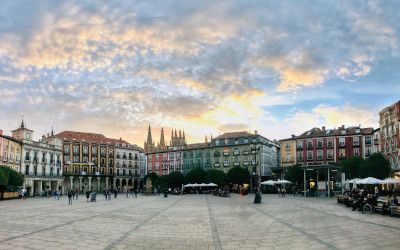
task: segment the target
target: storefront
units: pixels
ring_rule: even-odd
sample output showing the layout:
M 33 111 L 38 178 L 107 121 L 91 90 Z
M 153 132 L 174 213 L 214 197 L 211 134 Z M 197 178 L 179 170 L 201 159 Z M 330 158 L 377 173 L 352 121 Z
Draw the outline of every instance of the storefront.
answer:
M 300 166 L 303 170 L 304 180 L 304 187 L 303 192 L 306 196 L 311 197 L 330 197 L 336 194 L 340 194 L 343 192 L 345 177 L 341 167 L 334 165 L 313 165 L 311 166 Z

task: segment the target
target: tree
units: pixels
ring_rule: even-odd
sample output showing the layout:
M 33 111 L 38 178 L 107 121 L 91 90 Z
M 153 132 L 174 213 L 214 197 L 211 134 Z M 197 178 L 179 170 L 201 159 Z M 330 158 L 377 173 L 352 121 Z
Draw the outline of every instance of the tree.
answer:
M 172 171 L 168 176 L 169 186 L 173 187 L 171 188 L 176 188 L 176 187 L 180 188 L 184 182 L 184 175 L 179 171 Z
M 245 183 L 249 183 L 250 178 L 250 174 L 249 170 L 244 168 L 238 167 L 233 167 L 228 171 L 227 176 L 228 181 L 233 184 L 238 184 L 240 185 Z
M 294 183 L 297 183 L 299 186 L 302 182 L 303 184 L 304 175 L 303 170 L 298 163 L 297 165 L 291 166 L 286 169 L 286 174 L 285 172 L 286 179 Z
M 206 171 L 200 167 L 195 167 L 197 168 L 194 168 L 186 174 L 185 178 L 185 182 L 188 183 L 201 183 L 205 182 L 206 176 Z
M 150 173 L 146 175 L 145 180 L 146 182 L 147 178 L 150 178 L 152 183 L 153 188 L 154 187 L 158 185 L 159 176 L 155 173 Z
M 349 157 L 351 158 L 346 158 L 342 160 L 339 164 L 342 167 L 346 177 L 346 179 L 350 179 L 357 178 L 359 177 L 361 164 L 362 164 L 364 160 L 358 157 Z
M 8 186 L 9 176 L 8 174 L 3 167 L 0 167 L 0 190 L 3 190 Z
M 212 169 L 211 169 L 206 172 L 206 182 L 210 183 L 214 183 L 220 186 L 221 186 L 226 183 L 227 179 L 226 175 L 222 170 Z
M 390 167 L 390 162 L 380 153 L 374 153 L 367 159 L 363 161 L 360 167 L 359 172 L 359 176 L 363 178 L 368 177 L 373 177 L 377 178 L 382 179 L 389 177 L 390 175 L 391 168 Z
M 6 186 L 13 187 L 18 187 L 22 185 L 24 181 L 24 176 L 13 169 L 9 167 L 4 166 L 0 166 L 1 171 L 2 171 L 7 177 L 8 182 L 7 182 Z
M 157 184 L 161 189 L 167 189 L 169 186 L 169 176 L 167 175 L 161 175 L 163 176 L 159 177 Z

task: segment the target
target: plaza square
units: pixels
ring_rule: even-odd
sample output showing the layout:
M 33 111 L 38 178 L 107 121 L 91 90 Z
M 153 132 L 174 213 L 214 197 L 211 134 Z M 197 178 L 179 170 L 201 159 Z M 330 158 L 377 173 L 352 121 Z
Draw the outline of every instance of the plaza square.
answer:
M 65 196 L 58 200 L 39 198 L 24 200 L 13 200 L 0 203 L 2 214 L 0 221 L 0 249 L 398 249 L 400 226 L 399 218 L 394 218 L 377 214 L 368 215 L 352 211 L 345 207 L 337 204 L 335 199 L 306 198 L 289 196 L 282 198 L 275 195 L 263 195 L 263 204 L 252 204 L 253 195 L 243 196 L 233 194 L 229 199 L 210 195 L 170 195 L 166 198 L 159 196 L 140 196 L 136 198 L 120 196 L 109 201 L 100 196 L 97 202 L 88 202 L 81 196 L 68 207 Z

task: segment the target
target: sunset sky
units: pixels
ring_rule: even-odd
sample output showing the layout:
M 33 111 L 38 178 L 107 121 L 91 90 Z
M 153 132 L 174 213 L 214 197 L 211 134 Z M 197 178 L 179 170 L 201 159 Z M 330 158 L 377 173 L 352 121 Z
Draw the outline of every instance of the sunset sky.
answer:
M 171 128 L 184 129 L 190 142 L 202 141 L 206 133 L 215 135 L 228 131 L 254 130 L 271 139 L 282 139 L 314 127 L 332 127 L 357 125 L 378 127 L 378 111 L 400 99 L 400 1 L 154 1 L 33 1 L 1 0 L 0 5 L 0 127 L 6 134 L 18 127 L 23 114 L 28 127 L 36 131 L 36 140 L 54 126 L 56 132 L 67 130 L 101 133 L 109 137 L 122 138 L 142 146 L 149 123 L 153 128 L 153 136 L 158 142 L 160 129 L 163 125 L 169 141 Z

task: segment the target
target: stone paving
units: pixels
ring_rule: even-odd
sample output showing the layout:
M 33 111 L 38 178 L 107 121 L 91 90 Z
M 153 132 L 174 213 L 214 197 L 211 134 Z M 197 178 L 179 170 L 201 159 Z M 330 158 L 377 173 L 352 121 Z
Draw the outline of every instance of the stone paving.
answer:
M 337 204 L 334 199 L 321 199 L 292 197 L 280 198 L 275 195 L 263 195 L 263 204 L 252 204 L 253 195 L 243 196 L 232 194 L 231 198 L 225 198 L 208 195 L 193 195 L 177 196 L 169 195 L 167 199 L 159 196 L 140 196 L 136 199 L 121 196 L 106 202 L 101 195 L 96 203 L 88 203 L 82 195 L 71 205 L 67 205 L 67 198 L 63 197 L 58 201 L 44 198 L 35 198 L 23 200 L 0 201 L 0 249 L 400 249 L 400 218 L 393 218 L 377 214 L 366 215 Z

